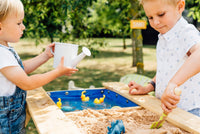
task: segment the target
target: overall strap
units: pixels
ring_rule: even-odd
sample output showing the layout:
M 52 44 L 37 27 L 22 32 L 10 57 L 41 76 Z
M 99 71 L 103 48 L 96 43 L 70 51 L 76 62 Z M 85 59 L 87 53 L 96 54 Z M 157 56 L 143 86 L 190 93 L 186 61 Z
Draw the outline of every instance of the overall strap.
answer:
M 24 69 L 24 65 L 23 67 L 22 61 L 13 48 L 14 47 L 10 47 L 7 49 L 11 52 L 12 52 L 19 64 L 22 68 L 23 69 Z M 23 90 L 17 86 L 16 85 L 16 90 L 15 94 L 16 98 L 19 94 L 20 97 L 22 93 L 23 96 L 21 97 L 24 97 L 26 100 L 26 91 Z
M 24 69 L 24 65 L 23 67 L 22 61 L 17 55 L 17 54 L 12 47 L 8 47 L 10 48 L 7 50 L 11 51 L 17 60 L 20 66 Z

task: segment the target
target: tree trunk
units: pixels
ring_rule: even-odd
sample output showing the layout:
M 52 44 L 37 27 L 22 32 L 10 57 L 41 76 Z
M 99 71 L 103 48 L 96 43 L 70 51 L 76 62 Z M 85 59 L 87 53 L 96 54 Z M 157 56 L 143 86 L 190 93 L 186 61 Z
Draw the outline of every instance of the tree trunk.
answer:
M 125 51 L 126 47 L 126 39 L 123 31 L 123 48 Z
M 137 73 L 139 74 L 143 74 L 144 72 L 143 55 L 142 48 L 143 50 L 143 43 L 142 39 L 143 40 L 142 36 L 141 29 L 133 29 L 132 32 L 132 54 L 133 58 L 132 67 L 137 66 Z M 138 15 L 139 5 L 138 0 L 130 0 L 131 4 L 131 12 L 133 21 L 135 19 L 139 19 L 139 13 Z
M 135 40 L 136 54 L 136 60 L 137 64 L 136 62 L 137 69 L 137 73 L 139 74 L 143 74 L 144 72 L 143 56 L 143 41 L 142 41 L 143 39 L 141 31 L 141 29 L 137 29 L 137 31 L 135 28 L 134 33 L 133 35 Z
M 132 67 L 135 67 L 137 65 L 136 58 L 136 48 L 134 34 L 135 36 L 135 32 L 136 31 L 132 30 L 132 37 L 131 35 L 132 41 Z

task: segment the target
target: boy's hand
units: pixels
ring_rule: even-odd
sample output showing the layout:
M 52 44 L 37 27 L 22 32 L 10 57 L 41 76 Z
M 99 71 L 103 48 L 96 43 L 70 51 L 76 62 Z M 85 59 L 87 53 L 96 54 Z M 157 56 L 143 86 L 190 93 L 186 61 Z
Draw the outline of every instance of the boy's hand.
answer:
M 161 106 L 164 112 L 165 110 L 165 113 L 169 113 L 173 110 L 172 109 L 176 108 L 178 103 L 180 100 L 180 96 L 176 95 L 175 96 L 174 90 L 177 86 L 176 84 L 170 83 L 169 83 L 163 94 L 161 98 Z
M 76 72 L 77 71 L 79 70 L 77 69 L 66 67 L 64 65 L 64 57 L 62 57 L 60 62 L 57 68 L 56 69 L 58 70 L 59 74 L 59 76 L 65 75 L 70 76 Z
M 142 86 L 139 84 L 138 84 L 134 81 L 130 81 L 128 85 L 129 87 L 129 94 L 133 95 L 146 94 L 150 91 L 146 90 L 146 88 Z

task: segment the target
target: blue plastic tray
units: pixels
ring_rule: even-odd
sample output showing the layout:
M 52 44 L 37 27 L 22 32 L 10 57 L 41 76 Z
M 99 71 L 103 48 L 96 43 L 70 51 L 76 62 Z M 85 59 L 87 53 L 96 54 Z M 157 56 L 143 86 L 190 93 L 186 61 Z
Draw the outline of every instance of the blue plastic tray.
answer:
M 56 103 L 58 102 L 58 98 L 61 98 L 62 105 L 63 107 L 66 106 L 72 107 L 72 110 L 70 111 L 81 110 L 89 108 L 98 110 L 99 109 L 109 109 L 118 106 L 123 108 L 124 107 L 132 107 L 139 106 L 133 102 L 125 97 L 113 91 L 106 89 L 86 89 L 86 91 L 85 96 L 90 98 L 90 100 L 86 102 L 81 101 L 81 94 L 83 90 L 71 90 L 59 91 L 55 91 L 49 92 L 49 94 L 53 101 Z M 99 98 L 103 97 L 104 94 L 106 96 L 103 103 L 99 104 L 96 104 L 93 102 L 95 98 Z

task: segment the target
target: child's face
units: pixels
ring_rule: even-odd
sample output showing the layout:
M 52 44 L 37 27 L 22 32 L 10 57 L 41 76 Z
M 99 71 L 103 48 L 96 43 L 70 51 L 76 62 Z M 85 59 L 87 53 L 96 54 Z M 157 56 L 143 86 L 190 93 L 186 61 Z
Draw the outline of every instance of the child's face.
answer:
M 164 34 L 170 30 L 176 23 L 179 20 L 184 9 L 184 6 L 186 5 L 179 5 L 181 4 L 185 4 L 184 1 L 178 2 L 178 4 L 176 6 L 162 1 L 160 0 L 154 0 L 150 1 L 146 1 L 143 5 L 143 7 L 147 17 L 148 17 L 151 27 L 152 27 L 157 31 L 162 34 Z
M 21 14 L 17 16 L 15 13 L 10 13 L 7 17 L 6 19 L 1 22 L 0 23 L 0 41 L 3 45 L 7 45 L 8 42 L 13 42 L 11 43 L 18 42 L 20 38 L 21 38 L 23 34 L 23 31 L 25 28 L 24 24 L 23 26 L 24 13 Z

